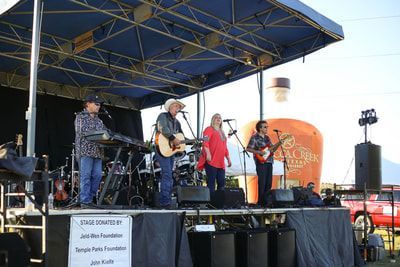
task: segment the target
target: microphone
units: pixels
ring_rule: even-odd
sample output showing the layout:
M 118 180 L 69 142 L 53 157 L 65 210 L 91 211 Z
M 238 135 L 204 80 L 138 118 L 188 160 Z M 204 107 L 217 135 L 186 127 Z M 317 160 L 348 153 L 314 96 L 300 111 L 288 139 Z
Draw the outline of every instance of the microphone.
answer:
M 283 132 L 277 129 L 273 129 L 274 132 L 278 133 L 279 132 Z
M 103 106 L 102 107 L 102 108 L 105 114 L 112 120 L 113 119 L 106 108 Z
M 234 121 L 236 119 L 224 119 L 223 122 L 227 122 Z
M 188 114 L 189 112 L 181 110 L 177 111 L 183 114 Z
M 228 134 L 228 137 L 230 137 L 238 132 L 236 131 L 238 130 L 232 130 L 234 131 L 230 131 Z

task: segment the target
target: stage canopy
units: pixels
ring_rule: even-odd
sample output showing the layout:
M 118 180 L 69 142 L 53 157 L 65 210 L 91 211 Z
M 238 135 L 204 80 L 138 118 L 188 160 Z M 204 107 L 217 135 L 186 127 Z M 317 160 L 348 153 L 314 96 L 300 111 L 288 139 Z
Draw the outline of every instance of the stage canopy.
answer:
M 78 99 L 82 99 L 89 91 L 96 91 L 112 105 L 137 109 L 141 109 L 157 105 L 171 97 L 180 98 L 251 75 L 259 71 L 305 56 L 330 44 L 343 39 L 342 27 L 297 0 L 221 0 L 215 1 L 193 0 L 111 0 L 107 1 L 91 0 L 44 0 L 37 88 L 38 92 Z M 33 0 L 19 2 L 0 17 L 0 82 L 3 86 L 24 89 L 29 88 L 29 66 L 31 49 Z

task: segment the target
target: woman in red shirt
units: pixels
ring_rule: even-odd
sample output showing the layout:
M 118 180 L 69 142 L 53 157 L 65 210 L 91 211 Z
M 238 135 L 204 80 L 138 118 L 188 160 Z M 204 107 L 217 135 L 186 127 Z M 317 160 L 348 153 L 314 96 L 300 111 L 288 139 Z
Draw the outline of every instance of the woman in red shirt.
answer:
M 228 163 L 228 167 L 232 166 L 227 147 L 227 139 L 225 134 L 222 128 L 222 120 L 221 115 L 217 113 L 212 116 L 211 122 L 210 126 L 205 129 L 203 133 L 203 137 L 207 137 L 207 141 L 203 141 L 203 147 L 201 155 L 198 164 L 198 169 L 201 170 L 205 169 L 207 177 L 207 184 L 212 194 L 215 190 L 215 179 L 217 182 L 217 189 L 222 190 L 225 186 L 225 163 L 224 159 L 226 158 Z

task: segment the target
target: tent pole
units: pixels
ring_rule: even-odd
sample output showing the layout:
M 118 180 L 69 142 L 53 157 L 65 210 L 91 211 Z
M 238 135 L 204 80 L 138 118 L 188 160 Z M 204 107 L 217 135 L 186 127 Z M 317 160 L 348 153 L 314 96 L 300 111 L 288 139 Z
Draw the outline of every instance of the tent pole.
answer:
M 197 128 L 196 135 L 197 133 L 197 138 L 200 138 L 202 133 L 201 132 L 201 95 L 199 90 L 197 93 Z
M 30 66 L 29 99 L 29 106 L 26 112 L 27 126 L 27 156 L 35 156 L 35 146 L 36 106 L 37 79 L 37 72 L 39 52 L 40 45 L 40 41 L 41 5 L 41 0 L 35 0 L 34 2 L 33 19 L 32 36 L 31 59 Z
M 259 89 L 260 103 L 260 120 L 263 120 L 264 118 L 264 87 L 263 74 L 263 70 L 262 67 L 259 71 L 260 75 Z

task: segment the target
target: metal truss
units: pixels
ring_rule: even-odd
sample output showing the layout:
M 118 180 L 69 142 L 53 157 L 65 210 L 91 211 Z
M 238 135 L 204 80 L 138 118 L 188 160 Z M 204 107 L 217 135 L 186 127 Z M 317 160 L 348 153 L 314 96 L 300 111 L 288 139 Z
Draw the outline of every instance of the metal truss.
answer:
M 40 72 L 50 68 L 62 71 L 70 81 L 68 85 L 47 81 L 41 81 L 43 89 L 47 82 L 58 88 L 68 88 L 77 92 L 76 94 L 66 93 L 66 97 L 79 98 L 88 90 L 103 91 L 114 88 L 129 89 L 144 89 L 150 92 L 175 97 L 180 97 L 205 89 L 204 85 L 208 76 L 196 76 L 181 70 L 175 65 L 180 62 L 224 60 L 228 63 L 226 68 L 233 67 L 228 78 L 233 79 L 267 68 L 287 59 L 282 57 L 282 53 L 289 48 L 299 52 L 294 57 L 304 54 L 304 43 L 308 44 L 307 51 L 317 50 L 322 46 L 316 45 L 324 31 L 319 25 L 276 1 L 268 0 L 274 4 L 272 8 L 239 20 L 235 18 L 235 1 L 231 1 L 233 22 L 228 22 L 212 14 L 191 5 L 189 0 L 177 0 L 171 7 L 164 7 L 161 0 L 140 0 L 141 6 L 132 6 L 117 0 L 99 1 L 69 0 L 83 8 L 79 10 L 62 10 L 44 11 L 44 14 L 91 13 L 95 12 L 108 15 L 110 19 L 90 30 L 93 34 L 93 45 L 82 52 L 77 53 L 72 50 L 74 39 L 69 40 L 53 34 L 42 33 L 40 56 Z M 29 61 L 30 38 L 26 37 L 29 30 L 16 24 L 0 21 L 0 43 L 11 45 L 9 51 L 1 51 L 0 56 L 24 62 L 4 75 L 8 77 L 5 84 L 19 88 L 26 85 L 26 79 L 19 74 Z M 265 30 L 272 27 L 312 27 L 318 29 L 315 33 L 291 44 L 282 45 L 259 34 L 259 30 Z M 100 48 L 99 45 L 129 30 L 135 30 L 141 58 L 137 58 Z M 178 45 L 146 58 L 141 33 L 142 29 L 178 41 Z M 279 8 L 286 11 L 289 15 L 278 19 L 271 19 L 271 14 Z M 145 18 L 134 17 L 135 10 L 150 8 Z M 248 71 L 237 73 L 233 62 L 248 66 Z M 293 18 L 301 19 L 304 25 L 288 25 L 284 23 Z M 140 101 L 136 99 L 133 104 L 128 105 L 129 108 L 140 108 L 146 100 Z M 259 58 L 266 55 L 271 59 L 267 66 L 259 63 Z M 31 12 L 12 12 L 11 15 L 27 15 Z M 79 76 L 90 77 L 90 82 L 78 80 Z M 338 40 L 343 38 L 330 32 L 324 32 Z M 107 3 L 109 7 L 111 2 L 114 6 L 110 8 L 103 8 Z M 171 16 L 179 20 L 171 21 Z M 232 34 L 232 29 L 240 34 Z M 218 83 L 208 84 L 207 88 Z M 176 21 L 185 21 L 185 25 Z M 52 90 L 45 89 L 46 94 Z M 65 95 L 57 91 L 57 95 Z M 111 102 L 119 102 L 113 98 Z M 203 21 L 198 18 L 203 16 Z M 196 31 L 192 25 L 196 26 Z
M 51 95 L 63 97 L 71 99 L 80 100 L 84 99 L 85 96 L 91 93 L 94 93 L 95 91 L 90 88 L 79 88 L 74 86 L 68 85 L 63 85 L 58 83 L 42 80 L 37 80 L 37 93 L 45 95 Z M 140 101 L 125 97 L 113 94 L 102 92 L 95 92 L 103 99 L 105 103 L 112 106 L 119 107 L 127 109 L 138 110 L 140 109 Z M 27 80 L 25 76 L 13 73 L 0 72 L 0 85 L 7 87 L 12 88 L 28 91 L 29 89 L 29 79 Z

